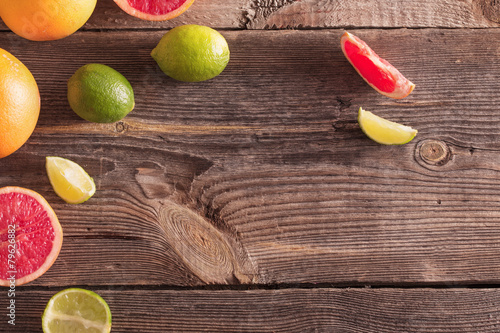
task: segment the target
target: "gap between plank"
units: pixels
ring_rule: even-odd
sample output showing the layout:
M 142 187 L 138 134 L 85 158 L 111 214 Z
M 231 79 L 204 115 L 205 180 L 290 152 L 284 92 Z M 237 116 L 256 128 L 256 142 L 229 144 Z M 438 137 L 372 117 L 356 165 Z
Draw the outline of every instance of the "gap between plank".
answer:
M 190 287 L 186 286 L 160 285 L 78 285 L 48 286 L 23 286 L 22 291 L 39 291 L 62 290 L 68 288 L 81 288 L 86 289 L 91 288 L 94 290 L 151 290 L 186 291 L 228 291 L 226 290 L 241 291 L 272 290 L 303 289 L 500 289 L 500 284 L 480 284 L 440 283 L 382 284 L 371 285 L 359 284 L 350 285 L 346 284 L 318 283 L 319 284 L 309 283 L 301 283 L 299 284 L 243 285 L 214 285 L 194 286 Z

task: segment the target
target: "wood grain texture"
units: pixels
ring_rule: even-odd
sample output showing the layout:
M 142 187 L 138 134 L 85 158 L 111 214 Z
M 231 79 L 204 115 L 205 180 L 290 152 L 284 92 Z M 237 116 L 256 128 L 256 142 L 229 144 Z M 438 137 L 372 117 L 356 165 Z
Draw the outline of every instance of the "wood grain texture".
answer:
M 489 20 L 493 22 L 500 23 L 500 3 L 496 0 L 481 0 L 480 5 L 484 16 Z
M 492 14 L 498 4 L 466 0 L 452 0 L 384 1 L 371 0 L 365 1 L 333 0 L 306 0 L 302 1 L 286 0 L 271 1 L 267 0 L 255 0 L 248 18 L 247 27 L 252 29 L 279 28 L 301 28 L 320 27 L 324 28 L 341 27 L 406 27 L 411 28 L 434 27 L 460 28 L 467 27 L 487 27 L 498 26 L 498 22 Z
M 498 27 L 500 22 L 498 16 L 500 6 L 496 0 L 368 0 L 361 1 L 339 0 L 236 0 L 232 1 L 220 0 L 198 0 L 184 13 L 173 20 L 162 22 L 153 22 L 141 20 L 126 14 L 111 0 L 99 0 L 94 13 L 83 29 L 103 30 L 110 29 L 163 29 L 185 24 L 199 24 L 221 29 L 314 28 L 364 27 L 377 28 L 473 28 Z M 0 30 L 8 29 L 0 22 Z
M 352 30 L 418 86 L 405 101 L 391 101 L 367 86 L 341 54 L 339 40 L 342 30 L 308 31 L 223 31 L 232 51 L 228 68 L 214 80 L 192 84 L 176 82 L 163 74 L 149 55 L 164 31 L 122 32 L 81 32 L 61 41 L 34 44 L 5 32 L 0 34 L 0 44 L 18 57 L 31 69 L 39 84 L 42 98 L 42 113 L 33 137 L 15 154 L 0 161 L 0 185 L 18 185 L 36 190 L 49 200 L 61 220 L 65 236 L 62 252 L 51 270 L 30 285 L 170 285 L 302 283 L 365 284 L 476 284 L 499 283 L 500 264 L 499 97 L 500 49 L 489 41 L 500 40 L 500 30 Z M 114 67 L 129 79 L 136 93 L 136 109 L 123 121 L 109 125 L 90 124 L 76 117 L 66 102 L 66 81 L 80 65 L 97 61 Z M 84 205 L 66 205 L 52 192 L 44 171 L 44 156 L 56 155 L 72 159 L 83 166 L 96 181 L 98 193 Z M 380 146 L 367 139 L 359 129 L 355 117 L 359 105 L 389 119 L 418 128 L 419 134 L 413 143 L 399 147 Z M 450 152 L 440 164 L 428 139 Z
M 495 289 L 359 289 L 321 289 L 256 290 L 245 291 L 225 290 L 219 291 L 117 290 L 95 289 L 109 304 L 113 316 L 112 331 L 117 332 L 271 332 L 293 333 L 306 332 L 364 332 L 391 333 L 395 332 L 448 333 L 476 332 L 495 333 L 500 330 L 500 292 Z M 5 321 L 0 321 L 0 330 L 6 329 L 10 332 L 41 332 L 41 314 L 51 296 L 59 290 L 40 291 L 30 290 L 20 290 L 16 296 L 16 327 L 8 327 Z

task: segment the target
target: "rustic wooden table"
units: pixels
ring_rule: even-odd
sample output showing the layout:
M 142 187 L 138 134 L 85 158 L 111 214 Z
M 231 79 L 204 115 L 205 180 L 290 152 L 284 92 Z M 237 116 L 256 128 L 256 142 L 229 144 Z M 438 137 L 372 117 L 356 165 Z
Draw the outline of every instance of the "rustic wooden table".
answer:
M 7 293 L 0 297 L 0 332 L 41 332 L 41 314 L 50 296 L 67 287 L 79 286 L 102 294 L 112 310 L 114 332 L 500 332 L 500 3 L 495 0 L 229 0 L 197 0 L 187 12 L 172 21 L 158 23 L 142 21 L 126 15 L 110 0 L 101 0 L 89 22 L 73 36 L 54 42 L 31 42 L 18 37 L 0 24 L 0 46 L 17 56 L 33 73 L 41 90 L 42 108 L 37 128 L 28 142 L 17 153 L 0 160 L 0 186 L 13 185 L 30 188 L 45 196 L 57 213 L 64 229 L 64 242 L 59 258 L 45 275 L 16 291 L 16 327 L 6 324 Z M 180 83 L 164 75 L 149 54 L 167 29 L 190 22 L 214 27 L 226 37 L 231 48 L 231 61 L 221 76 L 203 83 Z M 128 78 L 135 90 L 136 109 L 119 123 L 103 125 L 86 122 L 72 112 L 66 98 L 66 82 L 78 67 L 93 62 L 108 64 Z M 418 86 L 409 97 L 397 102 L 378 94 L 359 77 L 341 53 L 339 41 L 345 28 L 356 34 Z M 94 177 L 98 190 L 93 198 L 83 205 L 66 205 L 52 190 L 44 170 L 44 157 L 52 154 L 77 161 Z M 356 119 L 358 106 L 420 130 L 416 139 L 404 146 L 381 146 L 369 140 L 359 129 Z

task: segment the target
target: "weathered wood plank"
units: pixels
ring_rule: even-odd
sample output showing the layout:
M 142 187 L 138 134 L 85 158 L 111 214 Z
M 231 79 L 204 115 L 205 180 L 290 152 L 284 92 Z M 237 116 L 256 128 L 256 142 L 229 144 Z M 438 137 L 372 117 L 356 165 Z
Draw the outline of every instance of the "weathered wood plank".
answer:
M 98 0 L 96 8 L 90 19 L 82 29 L 95 29 L 99 30 L 104 29 L 146 29 L 169 28 L 184 24 L 197 24 L 220 28 L 243 28 L 246 21 L 245 17 L 247 0 L 223 1 L 224 0 L 208 1 L 198 0 L 184 13 L 178 17 L 168 21 L 160 22 L 153 22 L 139 19 L 131 16 L 124 12 L 115 4 L 113 0 Z M 4 23 L 0 19 L 0 30 L 4 30 L 8 29 Z
M 368 332 L 387 333 L 400 332 L 455 333 L 470 332 L 497 333 L 500 326 L 500 291 L 495 289 L 295 289 L 279 290 L 219 291 L 113 290 L 96 290 L 109 304 L 113 318 L 113 332 L 314 332 Z M 5 315 L 0 324 L 0 330 L 6 329 L 10 332 L 41 332 L 41 315 L 50 297 L 59 290 L 41 291 L 20 289 L 16 294 L 16 327 L 9 327 Z M 1 311 L 6 311 L 6 298 L 0 298 Z
M 0 161 L 0 185 L 19 185 L 39 191 L 53 204 L 64 228 L 65 238 L 61 254 L 52 269 L 31 285 L 96 285 L 161 284 L 176 285 L 316 282 L 345 284 L 466 283 L 500 283 L 500 183 L 498 89 L 500 52 L 492 40 L 500 40 L 500 30 L 385 30 L 353 31 L 418 85 L 415 91 L 404 101 L 393 101 L 377 94 L 359 77 L 344 58 L 338 44 L 342 31 L 224 31 L 233 54 L 227 70 L 215 80 L 194 84 L 176 82 L 163 75 L 148 54 L 163 32 L 79 32 L 69 39 L 48 43 L 30 43 L 7 33 L 0 34 L 0 44 L 25 62 L 39 82 L 42 98 L 42 113 L 33 137 L 19 152 Z M 66 102 L 66 81 L 79 66 L 91 62 L 105 63 L 120 71 L 130 80 L 136 92 L 137 108 L 123 121 L 113 125 L 88 124 L 73 114 Z M 44 156 L 60 155 L 81 163 L 97 181 L 97 195 L 82 206 L 65 205 L 52 191 L 43 170 Z M 420 131 L 415 141 L 402 147 L 382 147 L 368 140 L 356 125 L 356 112 L 359 105 L 395 121 L 414 126 Z M 441 160 L 435 155 L 441 145 L 450 151 Z
M 487 1 L 451 0 L 385 1 L 370 0 L 366 1 L 332 0 L 321 1 L 315 0 L 296 1 L 290 0 L 269 1 L 265 0 L 255 0 L 248 18 L 247 27 L 252 29 L 273 28 L 279 28 L 338 27 L 410 27 L 414 28 L 429 27 L 485 27 L 498 26 L 497 7 L 498 3 Z
M 198 0 L 182 15 L 172 20 L 164 22 L 149 22 L 132 17 L 124 12 L 111 0 L 99 0 L 95 12 L 83 29 L 117 29 L 170 28 L 184 24 L 198 24 L 227 29 L 306 28 L 337 28 L 341 27 L 402 28 L 475 28 L 498 27 L 500 23 L 500 7 L 497 2 L 488 0 L 375 0 L 361 1 L 339 0 L 306 0 L 302 1 L 286 0 L 240 0 L 228 1 L 222 0 L 204 1 Z M 7 28 L 0 22 L 0 31 Z

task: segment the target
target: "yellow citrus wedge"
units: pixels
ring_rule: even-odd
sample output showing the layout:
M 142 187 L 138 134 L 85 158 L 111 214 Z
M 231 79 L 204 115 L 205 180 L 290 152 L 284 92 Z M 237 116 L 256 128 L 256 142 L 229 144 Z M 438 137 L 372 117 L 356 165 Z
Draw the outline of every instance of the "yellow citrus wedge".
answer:
M 369 138 L 378 143 L 386 145 L 402 145 L 411 141 L 416 135 L 418 131 L 410 127 L 395 122 L 389 121 L 374 114 L 369 111 L 367 111 L 360 107 L 358 114 L 358 122 L 362 130 Z
M 92 332 L 99 333 L 106 333 L 111 331 L 111 312 L 105 300 L 95 293 L 88 290 L 77 288 L 70 288 L 59 292 L 50 299 L 46 307 L 42 317 L 42 327 L 44 333 Z
M 95 184 L 93 180 L 81 166 L 74 162 L 60 157 L 46 157 L 46 169 L 51 185 L 58 196 L 68 203 L 73 204 L 83 203 L 93 196 L 96 190 Z

